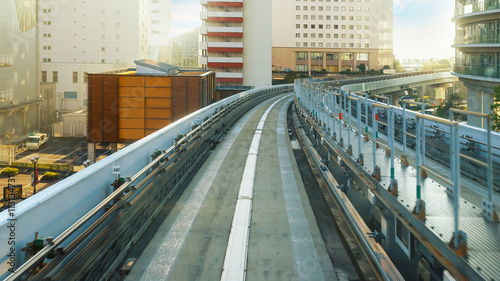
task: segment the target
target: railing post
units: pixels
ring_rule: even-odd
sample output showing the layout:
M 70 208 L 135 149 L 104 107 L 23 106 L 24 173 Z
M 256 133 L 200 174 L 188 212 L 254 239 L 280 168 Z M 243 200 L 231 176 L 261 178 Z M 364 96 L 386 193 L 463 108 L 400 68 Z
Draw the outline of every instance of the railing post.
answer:
M 350 134 L 351 135 L 351 125 L 350 119 L 351 121 L 351 117 L 352 111 L 351 113 L 352 104 L 352 100 L 348 98 L 346 99 L 348 103 L 347 106 L 346 104 L 348 111 L 347 124 L 347 128 L 348 146 L 348 154 L 351 155 L 352 155 L 352 151 L 351 140 Z
M 362 136 L 361 129 L 361 101 L 359 98 L 357 101 L 357 121 L 358 139 L 358 160 L 357 162 L 361 165 L 365 164 L 364 163 L 361 144 L 361 134 Z
M 376 161 L 376 155 L 377 151 L 376 142 L 378 138 L 378 133 L 377 114 L 377 109 L 372 103 L 372 135 L 373 143 L 372 141 L 373 163 L 373 170 L 372 177 L 374 177 L 377 181 L 379 177 L 380 179 L 380 171 L 378 168 Z
M 416 177 L 417 181 L 416 192 L 416 201 L 415 212 L 414 212 L 417 216 L 421 215 L 424 210 L 422 210 L 421 201 L 421 169 L 420 165 L 421 165 L 420 159 L 421 153 L 421 144 L 420 140 L 421 136 L 421 122 L 420 117 L 416 116 L 416 173 L 417 173 Z

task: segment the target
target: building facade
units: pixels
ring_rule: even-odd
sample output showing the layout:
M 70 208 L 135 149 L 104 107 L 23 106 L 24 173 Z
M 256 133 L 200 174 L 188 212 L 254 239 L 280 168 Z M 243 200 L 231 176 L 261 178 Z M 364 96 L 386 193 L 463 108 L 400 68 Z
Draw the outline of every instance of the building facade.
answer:
M 22 5 L 10 0 L 0 0 L 0 145 L 9 144 L 9 137 L 13 143 L 21 141 L 27 137 L 31 131 L 39 131 L 40 125 L 40 108 L 42 101 L 38 88 L 39 64 L 38 60 L 37 15 L 37 1 L 23 1 Z
M 386 65 L 393 66 L 393 0 L 273 0 L 273 23 L 272 27 L 273 33 L 273 71 L 319 71 L 338 72 L 348 70 L 352 71 L 375 70 L 381 69 Z
M 258 87 L 271 85 L 272 77 L 272 67 L 271 62 L 272 51 L 271 47 L 272 41 L 271 17 L 272 1 L 266 0 L 201 0 L 202 8 L 201 16 L 202 22 L 201 31 L 202 37 L 201 47 L 202 51 L 201 63 L 203 67 L 216 71 L 216 81 L 219 86 L 243 86 Z
M 57 110 L 67 112 L 84 109 L 87 105 L 86 78 L 86 73 L 107 71 L 133 66 L 132 62 L 137 58 L 147 58 L 149 50 L 148 41 L 150 22 L 148 17 L 150 0 L 132 0 L 120 1 L 119 5 L 114 1 L 89 0 L 83 1 L 66 1 L 56 4 L 52 1 L 46 0 L 40 0 L 38 9 L 39 43 L 42 82 L 55 82 L 57 95 Z
M 136 61 L 138 68 L 109 73 L 103 73 L 89 74 L 88 141 L 91 145 L 95 143 L 128 143 L 136 141 L 209 104 L 215 99 L 215 73 L 207 70 L 182 70 L 171 65 L 150 60 Z
M 170 45 L 171 23 L 171 0 L 149 0 L 149 15 L 148 19 L 149 23 L 148 34 L 148 45 L 149 53 L 147 58 L 153 59 L 159 61 L 170 63 L 172 58 Z
M 453 19 L 456 25 L 456 34 L 455 41 L 453 46 L 456 51 L 456 60 L 453 74 L 459 77 L 460 81 L 467 87 L 467 109 L 470 111 L 491 114 L 490 105 L 494 103 L 493 94 L 493 88 L 500 83 L 500 2 L 496 0 L 455 0 L 456 7 Z M 468 124 L 471 125 L 484 128 L 486 124 L 485 120 L 478 117 L 468 117 Z
M 182 68 L 200 68 L 201 66 L 199 62 L 200 60 L 200 44 L 201 38 L 199 28 L 196 28 L 192 30 L 194 31 L 186 32 L 172 39 L 172 58 L 171 60 L 172 64 L 178 66 Z

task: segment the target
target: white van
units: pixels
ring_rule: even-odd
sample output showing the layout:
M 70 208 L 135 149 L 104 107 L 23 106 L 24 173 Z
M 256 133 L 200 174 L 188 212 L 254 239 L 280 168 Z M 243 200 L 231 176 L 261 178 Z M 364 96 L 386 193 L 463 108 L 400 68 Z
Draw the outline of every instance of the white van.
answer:
M 38 149 L 48 142 L 48 138 L 47 134 L 43 133 L 38 133 L 31 136 L 29 136 L 27 140 L 26 147 L 29 149 L 34 149 L 34 150 Z

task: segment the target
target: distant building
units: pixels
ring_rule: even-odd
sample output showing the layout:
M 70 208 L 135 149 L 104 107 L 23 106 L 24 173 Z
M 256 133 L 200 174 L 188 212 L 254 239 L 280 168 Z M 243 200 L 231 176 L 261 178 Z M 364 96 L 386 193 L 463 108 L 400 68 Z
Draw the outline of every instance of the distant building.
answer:
M 456 34 L 455 41 L 453 46 L 456 51 L 456 59 L 453 74 L 459 77 L 460 81 L 467 87 L 467 107 L 468 111 L 490 114 L 490 105 L 493 104 L 493 88 L 500 83 L 500 22 L 500 3 L 497 1 L 483 0 L 455 0 L 456 9 L 452 20 L 456 23 Z M 471 125 L 484 128 L 486 124 L 482 118 L 476 117 L 468 117 L 468 124 Z
M 258 87 L 272 85 L 272 70 L 271 59 L 272 51 L 271 47 L 272 39 L 271 18 L 272 0 L 201 0 L 202 10 L 201 14 L 202 24 L 201 30 L 202 40 L 201 46 L 202 52 L 201 63 L 203 67 L 216 71 L 216 77 L 217 85 L 224 86 L 243 86 Z
M 16 1 L 6 0 L 0 0 L 0 116 L 0 145 L 9 143 L 8 132 L 10 130 L 13 143 L 24 140 L 31 132 L 40 130 L 40 108 L 42 100 L 39 94 L 38 86 L 39 68 L 37 42 L 37 1 L 24 1 L 19 6 Z
M 170 46 L 171 22 L 171 0 L 149 0 L 149 15 L 148 19 L 149 23 L 148 36 L 148 45 L 149 53 L 147 58 L 163 62 L 171 62 L 172 56 Z
M 137 68 L 133 69 L 104 73 L 89 74 L 88 141 L 91 145 L 95 143 L 129 143 L 138 140 L 207 105 L 215 99 L 215 73 L 208 70 L 183 70 L 175 66 L 150 60 L 136 60 Z
M 202 66 L 199 64 L 200 52 L 200 44 L 201 38 L 199 28 L 195 28 L 190 32 L 186 32 L 172 39 L 172 57 L 171 61 L 173 65 L 176 65 L 182 68 L 199 68 Z
M 303 72 L 310 71 L 319 71 L 338 72 L 347 70 L 356 71 L 368 70 L 374 69 L 378 70 L 389 64 L 392 69 L 393 61 L 393 0 L 372 0 L 342 1 L 272 0 L 273 5 L 272 20 L 273 39 L 272 43 L 273 51 L 273 70 L 280 71 L 290 70 Z
M 143 1 L 128 0 L 119 2 L 113 1 L 90 0 L 82 1 L 64 1 L 55 5 L 51 0 L 40 0 L 38 21 L 39 27 L 39 44 L 42 82 L 56 82 L 57 99 L 56 101 L 58 110 L 66 112 L 81 110 L 87 106 L 87 73 L 93 73 L 133 67 L 132 61 L 137 58 L 146 58 L 154 55 L 161 56 L 161 50 L 166 50 L 165 56 L 169 59 L 168 48 L 161 47 L 168 44 L 168 35 L 170 31 L 170 0 L 160 1 L 151 0 Z

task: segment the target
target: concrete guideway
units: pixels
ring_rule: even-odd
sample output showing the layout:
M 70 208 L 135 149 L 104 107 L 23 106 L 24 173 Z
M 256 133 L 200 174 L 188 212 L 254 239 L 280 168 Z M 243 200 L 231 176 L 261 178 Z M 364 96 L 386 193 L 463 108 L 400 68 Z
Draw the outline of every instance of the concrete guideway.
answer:
M 208 159 L 191 182 L 135 265 L 126 280 L 213 280 L 220 279 L 228 240 L 242 176 L 253 135 L 263 111 L 276 99 L 262 103 L 243 118 Z M 285 109 L 281 110 L 281 126 L 276 130 L 279 108 L 285 108 L 285 102 L 281 101 L 270 112 L 262 134 L 262 140 L 256 168 L 251 225 L 248 246 L 248 261 L 246 275 L 246 280 L 336 280 L 335 274 L 307 199 L 295 161 L 279 169 L 284 152 L 278 153 L 278 133 L 282 131 L 280 143 L 285 143 L 289 162 L 291 149 L 283 129 Z M 295 195 L 285 199 L 283 178 L 295 183 L 298 189 Z M 302 206 L 304 214 L 299 223 L 286 211 L 300 209 L 297 204 Z M 303 243 L 301 234 L 310 232 L 307 247 L 294 245 Z M 291 231 L 289 219 L 295 223 L 295 232 Z M 311 252 L 317 252 L 316 257 L 310 257 Z M 300 200 L 287 204 L 286 200 Z M 287 181 L 286 188 L 290 188 Z

